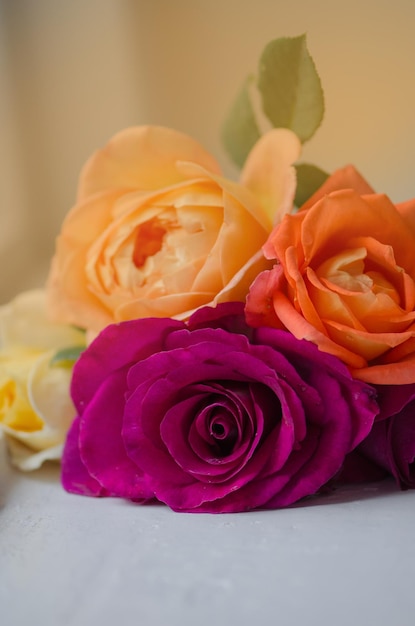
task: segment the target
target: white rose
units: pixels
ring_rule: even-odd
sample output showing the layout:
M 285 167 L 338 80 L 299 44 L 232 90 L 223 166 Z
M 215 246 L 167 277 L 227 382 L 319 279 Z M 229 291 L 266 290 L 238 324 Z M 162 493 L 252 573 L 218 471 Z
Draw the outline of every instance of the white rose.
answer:
M 21 294 L 8 304 L 0 308 L 0 429 L 4 432 L 13 465 L 23 470 L 32 470 L 37 468 L 46 460 L 60 459 L 66 434 L 75 412 L 69 393 L 69 389 L 72 372 L 72 363 L 62 361 L 52 362 L 53 358 L 59 350 L 85 345 L 85 338 L 82 332 L 68 325 L 52 323 L 46 317 L 46 298 L 43 290 L 33 290 Z

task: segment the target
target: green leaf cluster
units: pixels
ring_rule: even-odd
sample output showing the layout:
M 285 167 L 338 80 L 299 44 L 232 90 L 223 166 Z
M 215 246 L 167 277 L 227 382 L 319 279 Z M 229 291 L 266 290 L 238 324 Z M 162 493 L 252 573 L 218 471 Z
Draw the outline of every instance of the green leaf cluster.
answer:
M 222 128 L 222 138 L 225 148 L 236 165 L 242 167 L 250 151 L 261 135 L 260 115 L 255 109 L 253 95 L 259 96 L 262 112 L 271 126 L 277 128 L 287 128 L 295 132 L 303 144 L 312 137 L 322 122 L 324 111 L 324 96 L 320 79 L 313 60 L 307 48 L 305 35 L 291 38 L 279 38 L 269 43 L 265 48 L 260 58 L 257 77 L 249 76 L 245 81 L 233 104 Z M 308 164 L 302 164 L 297 166 L 297 194 L 296 203 L 306 199 L 323 183 L 328 174 L 316 167 Z

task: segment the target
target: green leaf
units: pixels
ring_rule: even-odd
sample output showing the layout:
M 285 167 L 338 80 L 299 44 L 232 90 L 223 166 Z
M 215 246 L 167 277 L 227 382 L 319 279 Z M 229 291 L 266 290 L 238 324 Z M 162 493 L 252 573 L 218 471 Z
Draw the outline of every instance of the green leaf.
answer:
M 50 367 L 71 367 L 78 359 L 81 353 L 85 350 L 85 345 L 81 346 L 73 346 L 66 348 L 60 350 L 55 353 L 50 362 Z
M 296 133 L 302 142 L 311 138 L 321 123 L 324 113 L 324 98 L 320 80 L 313 61 L 306 47 L 306 35 L 292 38 L 280 38 L 271 42 L 265 47 L 260 60 L 259 68 L 258 87 L 261 93 L 264 113 L 275 127 L 289 128 Z
M 295 205 L 300 208 L 325 181 L 329 176 L 326 172 L 314 165 L 306 163 L 296 164 L 297 178 L 297 184 L 295 200 Z
M 223 125 L 221 134 L 223 143 L 230 156 L 238 167 L 242 167 L 250 150 L 260 137 L 260 132 L 257 124 L 255 120 L 255 115 L 249 92 L 250 87 L 253 83 L 253 77 L 249 76 L 245 81 Z

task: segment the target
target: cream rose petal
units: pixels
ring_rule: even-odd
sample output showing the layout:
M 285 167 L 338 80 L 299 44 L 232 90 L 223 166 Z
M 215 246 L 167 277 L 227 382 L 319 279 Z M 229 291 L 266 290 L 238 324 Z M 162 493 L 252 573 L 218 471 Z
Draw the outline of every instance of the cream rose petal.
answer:
M 59 459 L 63 443 L 68 429 L 75 415 L 75 409 L 70 398 L 69 390 L 72 368 L 51 365 L 51 358 L 55 352 L 51 351 L 41 355 L 33 364 L 27 378 L 26 390 L 33 418 L 36 423 L 41 419 L 43 423 L 42 427 L 32 430 L 21 430 L 2 424 L 2 428 L 6 437 L 12 464 L 23 470 L 30 470 L 38 468 L 44 460 L 50 460 Z
M 86 344 L 84 333 L 66 325 L 51 323 L 46 317 L 45 292 L 40 289 L 20 294 L 10 303 L 0 308 L 0 368 L 2 399 L 0 426 L 5 435 L 13 464 L 21 469 L 27 470 L 36 469 L 44 460 L 60 458 L 62 446 L 66 433 L 75 414 L 69 391 L 72 368 L 52 364 L 51 360 L 57 350 Z
M 57 349 L 83 343 L 83 334 L 78 330 L 69 326 L 51 323 L 47 318 L 45 313 L 46 303 L 45 291 L 40 289 L 25 292 L 19 295 L 8 304 L 0 307 L 0 348 L 19 346 L 26 348 L 47 349 Z
M 240 179 L 241 184 L 248 188 L 260 201 L 272 225 L 278 223 L 284 215 L 292 209 L 296 190 L 296 173 L 293 164 L 299 157 L 301 153 L 301 143 L 296 134 L 287 129 L 280 128 L 271 130 L 262 136 L 254 146 L 248 156 L 242 171 Z
M 232 279 L 214 298 L 213 303 L 215 305 L 221 302 L 233 301 L 244 301 L 249 287 L 260 273 L 270 268 L 271 264 L 264 256 L 261 249 L 250 258 L 246 263 L 235 275 Z
M 59 438 L 64 437 L 69 426 L 75 415 L 75 409 L 71 400 L 69 391 L 72 374 L 72 367 L 57 365 L 51 365 L 51 359 L 54 353 L 46 353 L 39 358 L 33 367 L 29 377 L 27 386 L 28 390 L 28 396 L 32 407 L 45 423 L 45 427 L 55 432 Z
M 78 201 L 90 195 L 100 191 L 121 187 L 125 187 L 137 190 L 155 190 L 182 181 L 183 177 L 175 165 L 178 159 L 198 163 L 211 172 L 219 174 L 220 168 L 215 159 L 196 141 L 183 133 L 167 128 L 155 126 L 130 127 L 115 135 L 106 146 L 92 155 L 85 165 L 81 173 L 78 190 Z
M 17 468 L 23 471 L 32 471 L 40 468 L 45 461 L 57 461 L 61 459 L 63 448 L 63 444 L 61 444 L 42 450 L 38 452 L 34 452 L 20 441 L 13 438 L 6 434 L 6 439 L 12 465 Z
M 200 178 L 204 177 L 212 180 L 221 188 L 223 192 L 234 198 L 260 225 L 266 233 L 270 232 L 272 228 L 269 216 L 262 205 L 254 195 L 247 188 L 242 185 L 226 179 L 219 175 L 213 174 L 202 167 L 194 163 L 179 161 L 177 164 L 177 168 L 189 177 Z

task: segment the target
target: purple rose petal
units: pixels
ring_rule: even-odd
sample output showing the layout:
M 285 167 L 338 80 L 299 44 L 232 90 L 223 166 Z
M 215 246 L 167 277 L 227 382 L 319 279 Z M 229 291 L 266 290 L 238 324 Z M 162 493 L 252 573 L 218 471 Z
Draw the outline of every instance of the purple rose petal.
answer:
M 368 435 L 378 410 L 372 387 L 353 379 L 345 366 L 334 357 L 321 352 L 309 342 L 297 340 L 287 332 L 269 328 L 250 329 L 244 322 L 242 303 L 228 303 L 198 310 L 186 324 L 168 319 L 149 319 L 123 323 L 107 328 L 83 354 L 74 370 L 72 392 L 79 415 L 68 437 L 63 464 L 64 484 L 77 492 L 145 500 L 153 495 L 176 511 L 207 512 L 230 512 L 285 506 L 316 492 L 339 471 L 348 453 Z
M 110 375 L 101 385 L 85 410 L 80 420 L 79 437 L 79 447 L 82 458 L 90 474 L 95 477 L 104 488 L 109 492 L 125 498 L 144 501 L 152 498 L 154 494 L 148 485 L 145 475 L 126 455 L 120 434 L 123 423 L 123 407 L 119 400 L 125 393 L 125 378 L 119 370 Z
M 135 322 L 126 322 L 122 324 L 108 326 L 99 334 L 99 340 L 92 343 L 75 365 L 74 371 L 79 370 L 74 377 L 71 391 L 73 400 L 78 411 L 82 412 L 84 407 L 90 402 L 101 382 L 107 378 L 108 373 L 124 367 L 128 363 L 133 363 L 144 359 L 161 348 L 163 336 L 175 329 L 182 329 L 184 324 L 175 320 L 143 319 L 138 326 Z M 114 342 L 117 342 L 117 350 L 113 350 Z
M 68 433 L 62 460 L 62 472 L 61 479 L 63 487 L 70 493 L 93 496 L 103 496 L 110 495 L 100 484 L 100 483 L 91 476 L 81 458 L 79 446 L 79 429 L 80 419 L 79 417 L 74 420 Z
M 398 485 L 402 488 L 415 488 L 415 385 L 387 386 L 377 387 L 380 410 L 379 416 L 368 436 L 357 449 L 355 454 L 362 456 L 380 468 L 393 475 Z M 370 480 L 371 476 L 370 472 L 371 466 L 367 464 L 361 470 L 360 479 Z

